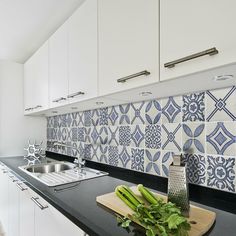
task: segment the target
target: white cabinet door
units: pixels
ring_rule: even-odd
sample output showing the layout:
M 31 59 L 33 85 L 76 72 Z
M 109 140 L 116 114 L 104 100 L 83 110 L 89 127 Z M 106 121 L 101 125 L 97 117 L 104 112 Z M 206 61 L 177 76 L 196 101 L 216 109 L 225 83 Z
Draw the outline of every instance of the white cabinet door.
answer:
M 68 57 L 69 67 L 69 96 L 70 102 L 74 102 L 98 96 L 97 95 L 97 0 L 86 0 L 78 9 L 72 16 L 69 20 L 69 53 Z
M 24 94 L 25 108 L 25 112 L 26 114 L 36 112 L 47 109 L 48 107 L 48 99 L 49 101 L 48 94 L 48 40 L 46 43 L 42 45 L 36 53 L 25 63 L 24 68 Z
M 9 178 L 9 231 L 7 235 L 8 236 L 19 236 L 19 190 L 16 185 L 14 178 L 13 179 Z
M 59 28 L 51 37 L 49 40 L 49 93 L 50 107 L 55 107 L 66 104 L 68 100 L 67 101 L 68 89 L 68 22 L 67 22 Z
M 208 69 L 234 62 L 236 61 L 236 49 L 235 44 L 236 38 L 236 34 L 234 30 L 236 19 L 235 8 L 236 10 L 236 0 L 230 0 L 226 1 L 218 0 L 161 0 L 160 9 L 161 14 L 160 23 L 160 36 L 161 40 L 160 49 L 160 76 L 161 80 L 165 80 Z M 211 56 L 207 55 L 178 64 L 175 67 L 169 68 L 164 67 L 164 64 L 214 47 L 218 50 L 219 53 Z
M 4 169 L 2 170 L 0 170 L 0 187 L 1 191 L 0 198 L 0 220 L 2 225 L 2 229 L 5 233 L 7 236 L 9 231 L 8 222 L 8 215 L 9 197 L 8 189 L 9 187 L 9 182 L 8 175 L 6 174 Z
M 34 236 L 34 227 L 35 223 L 34 218 L 34 208 L 35 206 L 31 199 L 32 196 L 33 198 L 33 191 L 30 190 L 26 185 L 22 184 L 21 185 L 22 191 L 20 191 L 20 195 L 19 199 L 20 204 L 19 213 L 19 235 L 22 236 Z
M 159 11 L 159 0 L 153 0 L 99 0 L 98 12 L 99 52 L 99 95 L 103 95 L 132 88 L 137 87 L 151 83 L 158 82 L 159 78 L 159 45 L 159 31 L 158 27 Z M 124 83 L 117 82 L 118 78 L 123 78 L 130 75 L 135 78 L 128 80 Z M 144 75 L 139 76 L 134 74 L 148 70 L 151 74 L 146 76 Z
M 48 207 L 42 210 L 39 206 L 35 206 L 35 236 L 50 236 L 54 235 L 59 236 L 64 236 L 68 235 L 73 236 L 84 236 L 84 232 L 70 221 L 57 210 L 41 198 L 37 197 L 36 201 L 43 207 Z

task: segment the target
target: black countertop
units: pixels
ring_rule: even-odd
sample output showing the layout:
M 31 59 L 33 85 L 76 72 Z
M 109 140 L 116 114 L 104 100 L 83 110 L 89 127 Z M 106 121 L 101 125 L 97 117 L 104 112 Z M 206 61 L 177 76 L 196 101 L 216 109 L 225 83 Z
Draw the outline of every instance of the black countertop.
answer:
M 0 161 L 22 178 L 26 180 L 26 184 L 42 197 L 83 230 L 91 236 L 131 236 L 138 235 L 133 232 L 129 233 L 120 227 L 117 226 L 116 217 L 107 210 L 100 206 L 96 202 L 96 197 L 100 195 L 114 191 L 116 186 L 122 184 L 133 185 L 133 183 L 125 181 L 115 177 L 110 176 L 105 176 L 80 182 L 77 187 L 72 189 L 58 192 L 54 191 L 55 187 L 48 187 L 21 171 L 18 167 L 26 164 L 22 157 L 9 157 L 7 158 L 1 158 Z M 236 215 L 231 213 L 196 203 L 192 203 L 194 204 L 216 212 L 217 216 L 215 225 L 207 235 L 214 236 L 220 236 L 224 235 L 229 236 L 236 236 Z

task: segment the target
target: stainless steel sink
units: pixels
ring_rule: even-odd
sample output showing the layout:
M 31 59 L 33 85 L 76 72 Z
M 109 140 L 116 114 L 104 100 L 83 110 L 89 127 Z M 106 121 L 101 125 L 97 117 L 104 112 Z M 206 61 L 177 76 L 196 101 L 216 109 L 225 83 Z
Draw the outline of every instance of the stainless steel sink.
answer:
M 25 170 L 30 172 L 33 173 L 39 173 L 43 174 L 44 173 L 59 172 L 72 169 L 74 168 L 74 166 L 73 164 L 63 163 L 50 163 L 52 164 L 47 164 L 32 166 L 28 166 L 30 167 L 25 168 Z
M 48 186 L 56 186 L 85 180 L 100 177 L 106 175 L 108 175 L 108 173 L 104 172 L 98 170 L 85 167 L 83 168 L 78 168 L 75 164 L 68 162 L 54 162 L 50 163 L 38 164 L 30 166 L 22 166 L 18 168 L 20 169 L 30 176 L 34 178 Z

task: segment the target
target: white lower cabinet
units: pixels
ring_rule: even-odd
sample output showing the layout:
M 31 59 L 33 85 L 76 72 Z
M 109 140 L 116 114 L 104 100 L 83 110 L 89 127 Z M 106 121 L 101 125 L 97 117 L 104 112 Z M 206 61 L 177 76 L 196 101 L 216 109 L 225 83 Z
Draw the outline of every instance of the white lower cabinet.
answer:
M 0 166 L 0 189 L 2 189 L 0 196 L 0 221 L 2 225 L 3 229 L 4 236 L 50 236 L 54 235 L 59 236 L 85 236 L 86 234 L 77 226 L 32 190 L 18 179 L 10 173 L 6 173 L 8 172 Z

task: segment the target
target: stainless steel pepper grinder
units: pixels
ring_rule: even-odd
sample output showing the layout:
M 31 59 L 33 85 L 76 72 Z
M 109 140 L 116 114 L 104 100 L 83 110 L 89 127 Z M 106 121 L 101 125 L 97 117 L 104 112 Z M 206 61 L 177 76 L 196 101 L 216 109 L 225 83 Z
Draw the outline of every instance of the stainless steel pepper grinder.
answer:
M 170 166 L 169 168 L 168 187 L 168 201 L 172 202 L 176 204 L 176 206 L 180 207 L 182 211 L 182 214 L 187 217 L 189 216 L 190 205 L 189 204 L 189 191 L 187 178 L 186 171 L 186 165 L 182 163 L 181 164 L 182 155 L 183 154 L 179 155 L 174 155 L 173 158 L 173 162 Z

